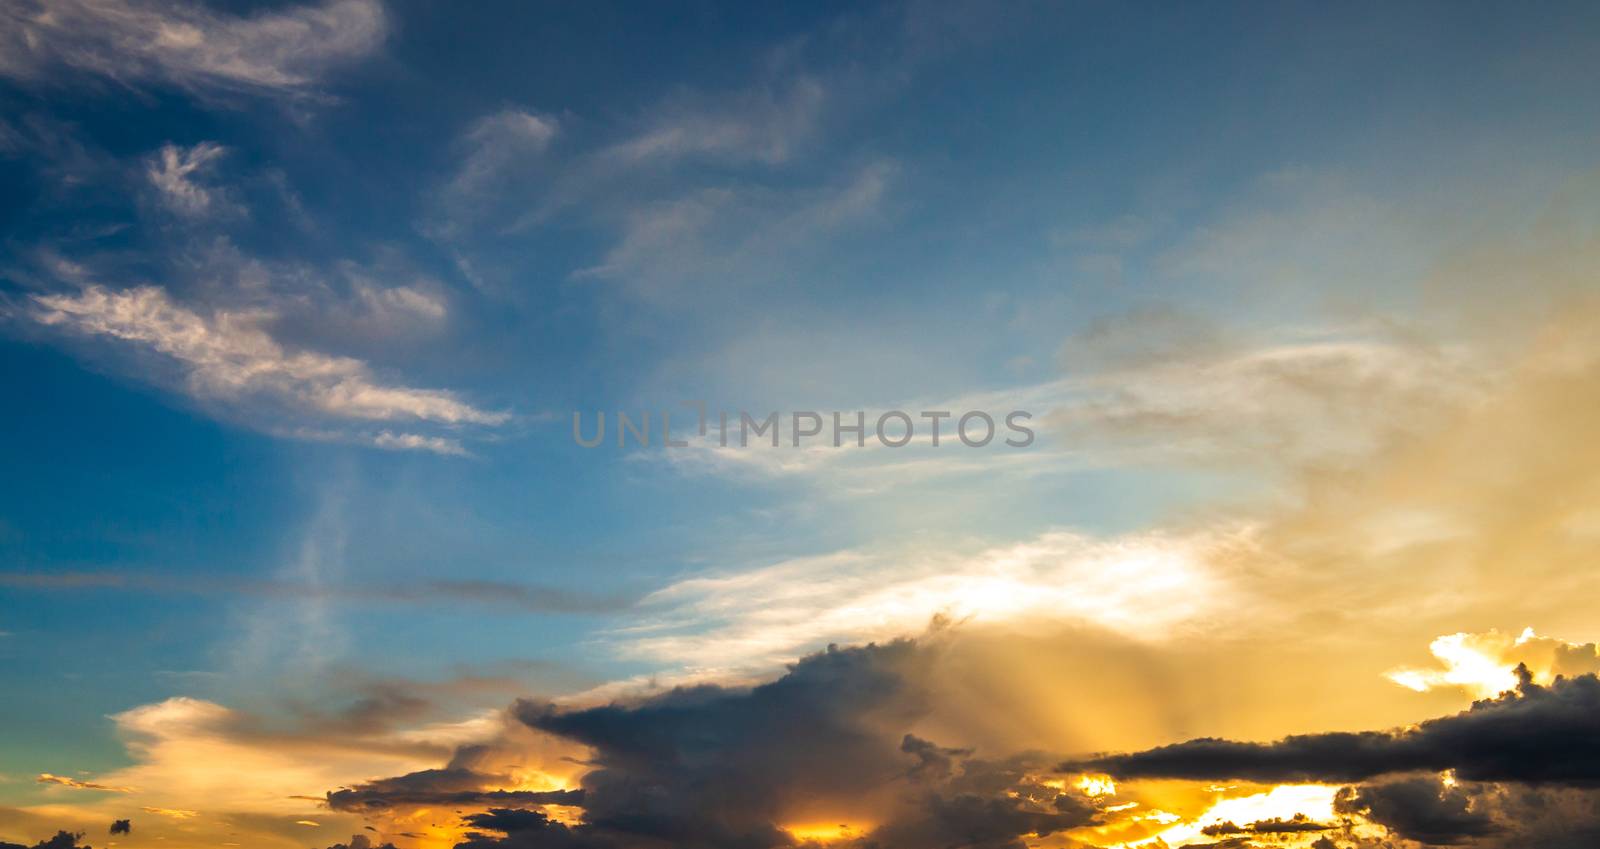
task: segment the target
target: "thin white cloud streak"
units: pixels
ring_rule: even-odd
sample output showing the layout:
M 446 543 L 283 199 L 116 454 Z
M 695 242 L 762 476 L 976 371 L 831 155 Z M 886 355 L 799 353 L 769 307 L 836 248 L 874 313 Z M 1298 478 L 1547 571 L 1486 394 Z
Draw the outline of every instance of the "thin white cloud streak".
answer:
M 382 384 L 375 380 L 365 362 L 352 358 L 286 350 L 259 326 L 271 316 L 265 313 L 220 311 L 206 317 L 173 302 L 162 289 L 150 285 L 119 292 L 92 285 L 76 295 L 35 295 L 35 320 L 43 324 L 142 345 L 173 359 L 186 370 L 188 390 L 200 397 L 237 397 L 263 393 L 280 397 L 305 409 L 342 418 L 383 421 L 408 419 L 447 424 L 498 425 L 508 420 L 508 414 L 481 410 L 443 391 Z
M 337 0 L 244 17 L 214 12 L 197 3 L 158 3 L 139 0 L 22 0 L 0 6 L 0 75 L 31 81 L 44 80 L 66 68 L 103 76 L 128 85 L 157 80 L 194 90 L 244 90 L 281 93 L 306 92 L 332 67 L 370 54 L 382 43 L 388 28 L 384 9 L 377 0 Z
M 866 220 L 877 212 L 898 170 L 893 162 L 878 161 L 859 169 L 842 182 L 799 192 L 774 192 L 751 186 L 703 189 L 661 202 L 633 207 L 622 219 L 619 238 L 597 265 L 577 271 L 576 277 L 617 281 L 647 300 L 667 301 L 679 294 L 703 293 L 737 281 L 751 282 L 769 277 L 789 259 L 811 248 L 824 237 Z
M 786 430 L 778 448 L 759 440 L 739 448 L 738 417 L 730 417 L 729 446 L 719 446 L 715 411 L 706 438 L 691 434 L 686 448 L 655 450 L 641 458 L 665 463 L 683 473 L 738 477 L 812 479 L 830 494 L 869 496 L 909 484 L 965 475 L 1032 477 L 1084 469 L 1168 462 L 1213 463 L 1243 456 L 1286 465 L 1359 455 L 1373 448 L 1393 430 L 1441 408 L 1452 408 L 1481 396 L 1487 378 L 1464 353 L 1433 350 L 1379 339 L 1322 335 L 1247 348 L 1170 355 L 1036 384 L 930 401 L 908 401 L 891 408 L 910 412 L 917 426 L 912 442 L 903 448 L 883 447 L 873 432 L 880 409 L 866 410 L 865 448 L 846 437 L 844 447 L 832 447 L 830 411 L 824 411 L 823 433 L 794 448 Z M 956 441 L 955 418 L 972 410 L 989 412 L 996 424 L 995 440 L 983 449 L 966 448 Z M 1022 423 L 1036 431 L 1036 443 L 1026 448 L 1007 448 L 1006 414 L 1017 409 L 1033 415 Z M 942 422 L 940 448 L 932 448 L 928 421 L 917 417 L 921 411 L 945 411 L 954 414 Z M 1411 410 L 1411 418 L 1394 416 L 1402 407 Z M 855 424 L 847 410 L 844 423 Z
M 667 105 L 641 132 L 602 150 L 598 158 L 609 165 L 632 167 L 668 163 L 690 156 L 715 156 L 724 161 L 752 161 L 773 165 L 787 161 L 801 144 L 813 134 L 826 101 L 826 90 L 819 80 L 800 74 L 780 87 L 761 86 L 734 93 L 712 106 L 705 104 L 678 103 Z
M 693 577 L 668 586 L 643 600 L 641 624 L 610 634 L 621 653 L 691 668 L 737 670 L 774 666 L 825 643 L 882 640 L 922 631 L 935 616 L 991 624 L 1051 622 L 1095 626 L 1138 640 L 1162 639 L 1203 623 L 1241 600 L 1211 563 L 1220 552 L 1251 544 L 1247 528 L 1185 535 L 1143 534 L 1103 540 L 1068 531 L 1050 531 L 1023 542 L 973 551 L 846 551 L 785 561 L 749 571 Z

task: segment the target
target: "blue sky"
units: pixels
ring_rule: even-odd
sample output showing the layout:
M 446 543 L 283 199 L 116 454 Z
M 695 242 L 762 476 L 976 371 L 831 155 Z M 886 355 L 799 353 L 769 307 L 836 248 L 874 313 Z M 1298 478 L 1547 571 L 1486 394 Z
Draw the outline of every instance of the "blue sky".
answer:
M 684 4 L 227 3 L 207 6 L 105 0 L 0 11 L 0 391 L 10 402 L 0 424 L 0 663 L 5 775 L 103 773 L 141 764 L 114 715 L 182 696 L 283 720 L 348 704 L 370 680 L 439 682 L 484 675 L 511 683 L 435 706 L 437 714 L 501 705 L 511 689 L 557 698 L 632 682 L 757 675 L 830 642 L 884 639 L 974 593 L 963 581 L 1021 557 L 1073 563 L 1086 586 L 1107 550 L 1184 558 L 1265 526 L 1272 541 L 1316 523 L 1283 517 L 1332 498 L 1321 474 L 1376 467 L 1402 429 L 1448 426 L 1584 284 L 1562 268 L 1492 277 L 1592 239 L 1597 13 L 1585 4 L 1205 5 Z M 569 435 L 572 412 L 674 410 L 687 398 L 729 410 L 1029 409 L 1041 425 L 1034 448 L 762 451 L 579 449 Z M 1136 615 L 1120 597 L 1061 616 L 1121 635 L 1190 621 L 1183 603 Z M 1420 617 L 1415 629 L 1520 627 L 1522 612 L 1580 621 L 1527 601 L 1513 616 Z M 50 802 L 57 787 L 8 782 L 0 795 L 17 807 Z M 843 600 L 904 599 L 861 618 Z M 1279 552 L 1346 563 L 1308 542 Z M 1405 654 L 1370 648 L 1378 672 Z M 1036 615 L 1007 601 L 994 616 Z

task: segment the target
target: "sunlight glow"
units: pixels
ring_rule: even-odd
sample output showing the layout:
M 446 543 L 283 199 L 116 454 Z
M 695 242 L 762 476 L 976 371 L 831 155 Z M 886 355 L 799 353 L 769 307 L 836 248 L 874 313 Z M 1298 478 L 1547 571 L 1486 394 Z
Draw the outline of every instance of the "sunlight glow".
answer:
M 870 826 L 848 823 L 809 823 L 785 826 L 784 830 L 797 840 L 824 843 L 857 839 L 870 830 Z
M 1280 785 L 1267 792 L 1234 798 L 1222 798 L 1196 819 L 1177 824 L 1151 837 L 1124 845 L 1129 848 L 1165 845 L 1176 846 L 1205 841 L 1202 828 L 1224 822 L 1233 822 L 1242 825 L 1269 819 L 1291 819 L 1298 813 L 1311 819 L 1326 822 L 1334 818 L 1333 801 L 1338 787 L 1323 785 Z

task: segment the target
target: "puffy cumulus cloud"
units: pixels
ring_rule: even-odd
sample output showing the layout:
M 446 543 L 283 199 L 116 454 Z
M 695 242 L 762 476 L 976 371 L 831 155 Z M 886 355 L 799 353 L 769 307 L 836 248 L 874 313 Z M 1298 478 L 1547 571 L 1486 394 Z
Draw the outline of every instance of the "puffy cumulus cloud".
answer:
M 36 83 L 57 77 L 64 68 L 101 76 L 127 85 L 160 82 L 199 92 L 299 93 L 308 91 L 334 66 L 366 56 L 380 45 L 387 31 L 386 15 L 378 0 L 329 0 L 246 17 L 216 12 L 197 2 L 159 3 L 146 0 L 22 0 L 0 10 L 0 75 Z
M 1386 674 L 1395 683 L 1420 692 L 1442 688 L 1461 688 L 1479 699 L 1515 689 L 1518 683 L 1517 668 L 1522 666 L 1539 682 L 1548 682 L 1556 676 L 1575 676 L 1600 672 L 1600 647 L 1593 643 L 1577 644 L 1537 635 L 1530 626 L 1516 636 L 1494 630 L 1482 633 L 1458 633 L 1439 637 L 1430 644 L 1430 651 L 1443 668 L 1402 667 Z
M 75 293 L 35 295 L 32 317 L 39 324 L 111 340 L 158 356 L 178 369 L 183 390 L 198 400 L 242 409 L 263 404 L 301 419 L 309 415 L 326 420 L 416 423 L 448 427 L 501 425 L 509 419 L 509 414 L 481 409 L 459 399 L 451 392 L 386 383 L 375 377 L 367 363 L 355 358 L 286 349 L 263 327 L 273 316 L 265 312 L 217 310 L 205 315 L 174 301 L 164 289 L 148 285 L 120 291 L 93 284 Z M 297 425 L 265 425 L 267 429 L 312 436 L 356 438 L 384 447 L 459 454 L 460 445 L 451 439 L 385 431 L 366 435 L 340 430 L 316 430 Z
M 1343 732 L 1292 736 L 1267 744 L 1203 738 L 1129 754 L 1112 755 L 1063 764 L 1063 769 L 1092 769 L 1127 778 L 1239 779 L 1262 782 L 1353 782 L 1399 773 L 1451 771 L 1463 781 L 1532 782 L 1577 785 L 1600 783 L 1600 680 L 1593 675 L 1557 680 L 1548 687 L 1535 684 L 1526 670 L 1520 667 L 1518 689 L 1494 699 L 1480 701 L 1464 712 L 1393 731 Z

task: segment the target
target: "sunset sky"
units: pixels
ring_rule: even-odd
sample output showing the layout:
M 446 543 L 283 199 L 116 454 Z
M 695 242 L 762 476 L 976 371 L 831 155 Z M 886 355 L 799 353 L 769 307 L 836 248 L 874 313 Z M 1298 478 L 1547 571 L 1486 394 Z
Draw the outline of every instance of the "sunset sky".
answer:
M 0 0 L 0 832 L 0 849 L 72 847 L 323 849 L 1182 849 L 1594 849 L 1600 827 L 1600 7 L 1594 4 L 814 3 L 557 4 L 375 0 Z M 778 412 L 781 442 L 719 445 L 716 419 Z M 615 443 L 617 415 L 670 417 L 676 447 Z M 971 410 L 1000 422 L 994 442 L 970 448 L 953 437 L 954 419 Z M 897 409 L 917 421 L 909 446 L 885 448 L 871 423 Z M 867 422 L 865 446 L 829 441 L 833 412 Z M 795 412 L 816 411 L 829 429 L 795 447 Z M 1010 412 L 1026 413 L 1032 444 L 1004 445 Z M 605 413 L 613 431 L 594 449 L 573 438 Z M 952 412 L 935 447 L 920 412 Z

